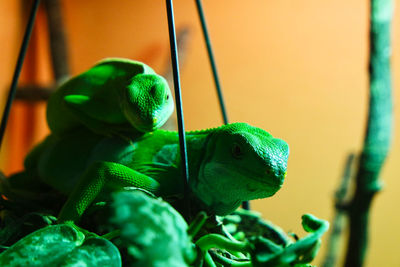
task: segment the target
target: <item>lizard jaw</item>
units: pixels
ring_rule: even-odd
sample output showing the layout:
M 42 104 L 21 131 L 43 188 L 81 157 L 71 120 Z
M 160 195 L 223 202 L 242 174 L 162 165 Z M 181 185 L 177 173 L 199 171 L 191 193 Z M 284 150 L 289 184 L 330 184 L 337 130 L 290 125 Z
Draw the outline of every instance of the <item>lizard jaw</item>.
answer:
M 267 180 L 263 182 L 251 178 L 251 174 L 245 170 L 226 168 L 225 164 L 210 162 L 201 165 L 198 181 L 191 183 L 191 188 L 208 210 L 213 212 L 218 215 L 226 215 L 233 211 L 244 201 L 267 197 L 271 196 L 280 189 L 281 184 L 272 183 Z

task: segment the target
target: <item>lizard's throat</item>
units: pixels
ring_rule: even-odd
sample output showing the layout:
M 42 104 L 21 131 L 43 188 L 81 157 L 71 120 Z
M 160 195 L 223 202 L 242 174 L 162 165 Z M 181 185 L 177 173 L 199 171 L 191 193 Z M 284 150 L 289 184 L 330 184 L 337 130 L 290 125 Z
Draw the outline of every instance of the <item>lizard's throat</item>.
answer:
M 244 201 L 268 197 L 274 194 L 280 187 L 280 185 L 266 182 L 262 182 L 252 179 L 251 174 L 240 169 L 236 169 L 231 165 L 228 169 L 225 164 L 214 162 L 210 162 L 201 165 L 197 181 L 193 181 L 190 185 L 192 191 L 208 210 L 213 212 L 218 215 L 224 215 L 233 211 Z
M 226 215 L 232 212 L 239 207 L 242 200 L 236 197 L 231 197 L 236 193 L 230 194 L 230 189 L 228 188 L 224 189 L 220 187 L 218 181 L 224 180 L 227 176 L 225 175 L 223 171 L 219 172 L 215 170 L 215 163 L 203 163 L 200 167 L 198 178 L 197 180 L 190 183 L 191 189 L 194 194 L 203 205 L 207 212 L 218 215 Z

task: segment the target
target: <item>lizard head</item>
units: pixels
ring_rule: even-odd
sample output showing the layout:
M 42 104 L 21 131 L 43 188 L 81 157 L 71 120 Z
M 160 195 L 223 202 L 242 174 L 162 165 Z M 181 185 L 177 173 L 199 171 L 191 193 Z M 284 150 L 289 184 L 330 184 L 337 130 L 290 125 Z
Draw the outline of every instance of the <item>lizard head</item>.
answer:
M 235 123 L 217 128 L 215 132 L 211 134 L 207 147 L 204 158 L 200 166 L 199 176 L 197 181 L 191 186 L 195 193 L 210 211 L 218 215 L 225 215 L 236 209 L 242 201 L 246 201 L 256 199 L 269 197 L 275 194 L 282 186 L 286 173 L 287 163 L 289 152 L 289 148 L 286 142 L 280 139 L 275 138 L 267 132 L 259 128 L 253 127 L 244 123 Z
M 156 74 L 139 74 L 134 76 L 127 88 L 122 98 L 122 109 L 129 122 L 138 130 L 142 132 L 147 132 L 152 131 L 162 126 L 168 119 L 172 113 L 174 108 L 174 104 L 168 84 L 164 78 Z

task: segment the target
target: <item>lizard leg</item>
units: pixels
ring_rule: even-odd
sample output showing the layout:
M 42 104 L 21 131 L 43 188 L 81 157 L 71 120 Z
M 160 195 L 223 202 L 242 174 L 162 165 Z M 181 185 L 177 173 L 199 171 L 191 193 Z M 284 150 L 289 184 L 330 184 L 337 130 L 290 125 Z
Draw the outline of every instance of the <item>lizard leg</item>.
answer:
M 74 188 L 65 204 L 61 210 L 58 217 L 58 222 L 76 222 L 81 216 L 87 208 L 105 187 L 113 189 L 114 188 L 122 188 L 128 186 L 132 186 L 144 189 L 153 193 L 158 194 L 159 183 L 150 177 L 118 163 L 98 161 L 92 164 L 81 177 L 79 183 Z

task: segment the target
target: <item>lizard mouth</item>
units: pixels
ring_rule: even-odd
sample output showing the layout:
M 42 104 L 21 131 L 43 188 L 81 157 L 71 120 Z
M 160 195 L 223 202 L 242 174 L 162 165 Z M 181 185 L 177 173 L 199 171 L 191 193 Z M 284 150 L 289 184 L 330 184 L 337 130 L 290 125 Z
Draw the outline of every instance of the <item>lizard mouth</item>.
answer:
M 143 120 L 142 119 L 140 123 L 136 123 L 136 127 L 139 131 L 144 132 L 148 132 L 153 131 L 163 126 L 169 118 L 171 115 L 174 109 L 173 105 L 169 105 L 167 109 L 163 108 L 156 110 L 147 118 Z
M 190 186 L 192 191 L 203 204 L 208 211 L 218 215 L 226 215 L 232 212 L 239 207 L 241 202 L 256 199 L 269 197 L 276 193 L 280 188 L 282 184 L 269 181 L 258 182 L 260 181 L 251 178 L 252 175 L 246 170 L 240 170 L 232 168 L 226 168 L 226 164 L 212 162 L 210 163 L 203 163 L 200 168 L 199 175 L 195 181 L 191 180 Z
M 158 106 L 157 108 L 149 110 L 143 110 L 137 107 L 132 107 L 127 111 L 124 112 L 124 114 L 129 123 L 136 129 L 141 132 L 150 132 L 155 130 L 159 128 L 164 125 L 169 118 L 173 112 L 174 108 L 172 100 L 171 102 L 166 104 L 166 106 Z
M 209 193 L 215 192 L 217 198 L 220 198 L 220 201 L 224 202 L 224 196 L 227 195 L 230 202 L 233 198 L 239 198 L 243 201 L 268 197 L 276 193 L 282 187 L 282 182 L 280 179 L 272 178 L 266 175 L 261 174 L 252 170 L 240 168 L 227 168 L 225 164 L 217 163 L 205 163 L 201 168 L 199 182 L 203 183 L 203 187 L 210 189 Z
M 169 116 L 159 116 L 155 115 L 157 116 L 152 116 L 151 119 L 141 121 L 140 123 L 135 123 L 134 126 L 138 131 L 143 132 L 150 132 L 155 130 L 159 128 L 164 125 L 169 118 Z
M 229 168 L 225 168 L 227 171 L 232 173 L 232 177 L 234 175 L 240 176 L 242 180 L 247 180 L 248 184 L 252 184 L 253 186 L 249 187 L 254 187 L 254 185 L 259 185 L 261 187 L 268 187 L 272 188 L 281 187 L 283 183 L 284 179 L 277 178 L 272 172 L 263 170 L 262 171 L 258 171 L 254 169 L 244 168 L 237 168 L 233 169 Z

